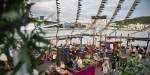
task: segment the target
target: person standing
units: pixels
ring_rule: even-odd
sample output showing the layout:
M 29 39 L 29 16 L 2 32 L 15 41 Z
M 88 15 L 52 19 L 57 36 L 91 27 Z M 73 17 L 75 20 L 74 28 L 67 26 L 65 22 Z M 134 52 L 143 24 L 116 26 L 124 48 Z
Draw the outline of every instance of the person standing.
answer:
M 81 70 L 84 68 L 83 62 L 80 56 L 77 58 L 77 61 L 78 69 Z
M 109 61 L 107 60 L 106 59 L 102 65 L 102 68 L 104 75 L 108 75 L 110 70 Z

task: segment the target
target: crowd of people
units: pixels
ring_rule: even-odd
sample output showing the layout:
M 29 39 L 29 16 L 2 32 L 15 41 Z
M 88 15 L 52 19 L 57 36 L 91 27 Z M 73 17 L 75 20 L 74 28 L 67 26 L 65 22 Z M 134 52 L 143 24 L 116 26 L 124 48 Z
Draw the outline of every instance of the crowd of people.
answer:
M 115 71 L 116 71 L 117 67 L 118 67 L 122 64 L 127 62 L 127 56 L 139 55 L 140 56 L 144 58 L 146 58 L 146 57 L 148 54 L 146 47 L 144 48 L 138 46 L 126 48 L 125 47 L 121 47 L 125 49 L 118 48 L 120 49 L 109 49 L 105 47 L 101 47 L 101 49 L 98 48 L 94 46 L 90 45 L 83 45 L 82 47 L 79 45 L 68 45 L 64 46 L 62 45 L 58 47 L 54 47 L 51 52 L 48 52 L 46 51 L 41 60 L 42 61 L 51 61 L 51 63 L 55 63 L 56 64 L 52 67 L 55 69 L 51 70 L 46 70 L 45 73 L 47 75 L 71 75 L 76 72 L 78 72 L 82 70 L 87 68 L 87 67 L 92 65 L 96 65 L 96 66 L 101 68 L 100 70 L 106 75 L 108 75 Z M 53 74 L 53 73 L 57 73 L 58 74 Z M 56 71 L 53 71 L 54 70 Z
M 81 48 L 80 45 L 68 45 L 64 46 L 62 45 L 58 47 L 54 47 L 51 52 L 47 52 L 47 50 L 40 59 L 42 62 L 45 61 L 51 61 L 51 63 L 55 63 L 56 64 L 52 67 L 55 67 L 55 73 L 57 72 L 58 73 L 61 75 L 67 75 L 72 74 L 86 68 L 91 65 L 96 65 L 97 67 L 101 67 L 101 70 L 105 73 L 109 73 L 107 72 L 111 73 L 111 65 L 113 70 L 114 69 L 116 68 L 116 62 L 119 61 L 119 52 L 116 50 L 112 50 L 104 48 L 100 49 L 95 47 L 96 46 L 88 45 L 83 45 Z M 51 75 L 49 71 L 53 71 L 51 70 L 44 72 L 48 75 Z M 51 74 L 54 75 L 55 75 L 55 74 Z
M 36 52 L 35 53 L 33 52 L 35 56 L 37 55 L 38 62 L 38 66 L 39 65 L 43 64 L 48 61 L 51 64 L 46 66 L 48 66 L 49 67 L 44 70 L 42 70 L 43 75 L 73 75 L 73 74 L 81 71 L 93 65 L 100 68 L 99 70 L 101 70 L 104 74 L 105 75 L 111 75 L 113 71 L 114 73 L 120 65 L 126 63 L 127 61 L 128 56 L 133 56 L 138 55 L 142 60 L 142 58 L 146 58 L 148 56 L 148 52 L 146 47 L 134 46 L 128 48 L 122 47 L 118 49 L 117 48 L 115 49 L 105 48 L 107 47 L 103 46 L 100 48 L 96 47 L 92 45 L 80 45 L 77 44 L 73 45 L 62 45 L 55 47 L 57 46 L 52 47 L 51 50 L 43 50 L 42 53 L 39 53 L 39 57 Z M 7 63 L 5 63 L 6 67 L 9 66 Z M 1 55 L 1 56 L 6 57 L 5 55 Z M 40 70 L 40 67 L 39 68 Z
M 68 75 L 79 71 L 95 63 L 95 61 L 93 55 L 96 51 L 93 47 L 92 49 L 92 46 L 84 47 L 86 48 L 80 49 L 82 48 L 78 46 L 80 45 L 72 45 L 64 46 L 60 45 L 62 46 L 51 48 L 53 49 L 49 52 L 45 51 L 45 52 L 40 58 L 41 62 L 40 60 L 40 64 L 45 62 L 42 61 L 51 61 L 49 62 L 54 63 L 53 67 L 55 67 L 55 73 L 57 72 L 58 73 L 61 75 L 65 75 L 68 74 Z M 47 75 L 51 75 L 51 74 L 52 72 L 48 72 L 50 71 L 51 71 L 53 70 L 49 70 L 49 71 L 48 70 L 45 72 Z M 52 74 L 53 75 L 54 75 L 56 74 Z

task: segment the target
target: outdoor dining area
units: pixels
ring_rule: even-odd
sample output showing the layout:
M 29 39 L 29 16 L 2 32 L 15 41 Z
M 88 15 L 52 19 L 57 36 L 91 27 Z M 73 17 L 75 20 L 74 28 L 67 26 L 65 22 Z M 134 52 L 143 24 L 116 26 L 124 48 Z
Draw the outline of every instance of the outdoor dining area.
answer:
M 150 12 L 149 8 L 150 0 L 0 0 L 0 75 L 149 75 L 150 73 Z

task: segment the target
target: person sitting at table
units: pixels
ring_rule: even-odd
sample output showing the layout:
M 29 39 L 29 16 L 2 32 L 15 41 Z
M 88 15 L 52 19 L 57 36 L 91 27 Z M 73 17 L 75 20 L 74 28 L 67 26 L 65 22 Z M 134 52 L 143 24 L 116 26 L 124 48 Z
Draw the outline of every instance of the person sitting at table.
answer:
M 72 75 L 69 71 L 59 67 L 56 67 L 56 71 L 61 75 Z
M 69 56 L 65 58 L 64 64 L 66 65 L 66 70 L 67 68 L 70 72 L 74 72 L 73 58 L 72 60 L 73 57 L 71 56 Z

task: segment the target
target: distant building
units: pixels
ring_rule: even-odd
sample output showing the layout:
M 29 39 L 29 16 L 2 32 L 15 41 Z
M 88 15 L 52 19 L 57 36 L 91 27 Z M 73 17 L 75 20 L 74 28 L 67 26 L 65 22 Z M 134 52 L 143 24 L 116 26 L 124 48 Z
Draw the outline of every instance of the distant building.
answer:
M 90 26 L 95 27 L 99 29 L 100 29 L 106 26 L 107 22 L 107 16 L 91 16 L 91 24 L 87 27 L 92 27 Z M 93 25 L 93 23 L 94 23 L 94 24 Z

